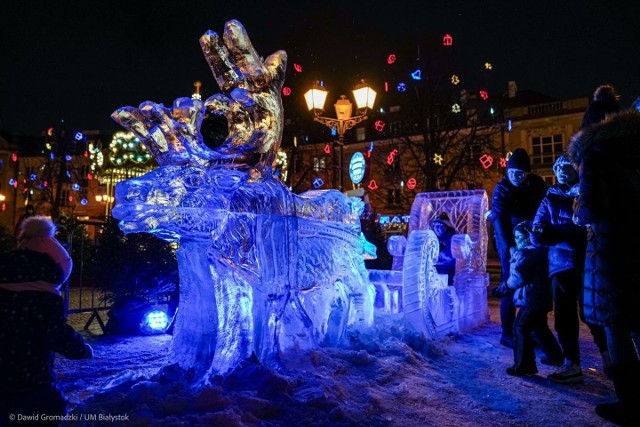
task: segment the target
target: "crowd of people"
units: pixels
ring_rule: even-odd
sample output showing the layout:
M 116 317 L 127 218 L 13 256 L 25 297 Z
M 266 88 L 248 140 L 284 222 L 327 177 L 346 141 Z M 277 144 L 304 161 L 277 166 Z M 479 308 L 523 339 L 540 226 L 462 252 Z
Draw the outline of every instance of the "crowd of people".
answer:
M 640 363 L 638 352 L 640 333 L 640 272 L 633 263 L 640 259 L 639 228 L 632 226 L 640 214 L 640 112 L 636 109 L 622 110 L 613 86 L 604 85 L 597 88 L 592 102 L 585 113 L 580 131 L 572 137 L 565 154 L 558 157 L 552 167 L 557 183 L 548 188 L 543 179 L 532 172 L 530 155 L 522 148 L 515 149 L 508 160 L 505 175 L 493 191 L 490 217 L 501 267 L 502 282 L 493 294 L 500 298 L 501 344 L 514 349 L 514 364 L 505 371 L 513 377 L 537 374 L 536 346 L 544 355 L 539 362 L 559 367 L 548 379 L 559 384 L 573 384 L 583 382 L 579 343 L 579 321 L 586 323 L 601 354 L 604 372 L 613 380 L 618 402 L 598 404 L 595 412 L 605 419 L 621 425 L 632 425 L 640 421 Z M 69 276 L 72 266 L 70 255 L 55 239 L 55 224 L 45 216 L 38 216 L 30 204 L 16 226 L 18 250 L 0 256 L 0 402 L 0 420 L 7 420 L 12 413 L 46 413 L 52 415 L 51 424 L 55 426 L 66 413 L 65 397 L 57 387 L 53 368 L 54 352 L 73 359 L 93 357 L 92 348 L 67 324 L 60 288 Z M 441 244 L 436 269 L 453 284 L 455 261 L 451 253 L 451 239 L 457 230 L 444 212 L 433 220 L 432 227 Z M 556 337 L 548 326 L 548 312 L 554 311 Z
M 506 369 L 508 375 L 525 376 L 537 373 L 535 345 L 545 354 L 539 362 L 559 366 L 559 370 L 547 378 L 561 385 L 583 382 L 579 344 L 579 319 L 586 323 L 602 356 L 603 370 L 613 381 L 618 401 L 596 405 L 595 412 L 603 418 L 620 425 L 640 425 L 640 361 L 638 351 L 640 332 L 640 273 L 634 264 L 640 257 L 640 248 L 636 243 L 639 233 L 633 224 L 640 214 L 640 114 L 636 108 L 622 109 L 612 85 L 602 85 L 595 90 L 593 100 L 584 115 L 580 130 L 571 139 L 566 153 L 556 159 L 553 168 L 557 183 L 547 189 L 543 179 L 531 172 L 529 153 L 518 147 L 508 161 L 505 177 L 496 186 L 492 196 L 491 216 L 496 246 L 501 265 L 502 283 L 492 293 L 501 299 L 500 308 L 502 331 L 500 343 L 514 349 L 514 365 Z M 554 309 L 556 338 L 547 325 L 547 313 Z

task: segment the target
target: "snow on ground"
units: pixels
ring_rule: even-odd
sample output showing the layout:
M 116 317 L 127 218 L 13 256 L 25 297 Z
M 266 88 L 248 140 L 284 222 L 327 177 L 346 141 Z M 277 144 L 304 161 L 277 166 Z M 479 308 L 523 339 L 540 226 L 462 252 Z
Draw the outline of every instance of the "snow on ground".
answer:
M 593 408 L 598 403 L 615 399 L 612 382 L 602 374 L 600 356 L 585 326 L 581 327 L 581 344 L 585 382 L 580 385 L 556 385 L 545 379 L 555 368 L 539 364 L 539 374 L 526 379 L 507 376 L 505 369 L 512 364 L 512 350 L 499 345 L 498 301 L 490 297 L 491 321 L 471 332 L 437 341 L 426 341 L 405 328 L 397 317 L 378 317 L 375 330 L 368 334 L 351 334 L 349 346 L 285 354 L 280 369 L 275 371 L 250 361 L 227 376 L 213 378 L 212 386 L 194 393 L 172 378 L 170 368 L 148 381 L 141 381 L 140 375 L 153 376 L 165 362 L 171 336 L 121 337 L 99 335 L 96 328 L 83 332 L 95 350 L 95 359 L 74 361 L 57 358 L 55 369 L 77 419 L 66 425 L 202 426 L 449 426 L 610 426 L 596 415 Z M 118 416 L 125 421 L 85 421 L 93 416 Z M 86 318 L 73 314 L 69 320 L 81 330 Z M 101 392 L 101 386 L 119 376 L 109 391 Z

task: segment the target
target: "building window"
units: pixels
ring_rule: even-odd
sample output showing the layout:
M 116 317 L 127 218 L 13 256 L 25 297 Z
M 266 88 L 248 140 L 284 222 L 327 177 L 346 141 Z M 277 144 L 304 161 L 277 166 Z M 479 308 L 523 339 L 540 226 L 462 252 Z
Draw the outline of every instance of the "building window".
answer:
M 314 157 L 313 160 L 313 170 L 317 172 L 320 171 L 324 171 L 326 168 L 326 162 L 325 157 Z
M 544 166 L 552 166 L 558 156 L 559 157 L 564 152 L 563 143 L 563 138 L 561 134 L 557 134 L 552 136 L 534 137 L 532 139 L 532 159 L 533 165 Z
M 556 184 L 556 180 L 555 175 L 551 176 L 545 175 L 540 176 L 542 177 L 548 187 L 549 187 Z
M 398 207 L 402 205 L 401 190 L 399 189 L 390 189 L 388 190 L 387 199 L 387 203 L 388 207 Z

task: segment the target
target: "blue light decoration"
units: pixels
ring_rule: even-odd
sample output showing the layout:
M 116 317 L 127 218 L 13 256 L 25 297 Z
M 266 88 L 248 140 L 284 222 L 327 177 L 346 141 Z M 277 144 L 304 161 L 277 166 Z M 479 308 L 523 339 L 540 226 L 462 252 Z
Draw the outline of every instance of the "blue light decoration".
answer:
M 30 176 L 30 180 L 35 181 L 37 180 L 37 175 L 34 173 L 33 172 Z
M 77 132 L 74 137 L 75 140 L 78 141 L 83 141 L 84 139 L 85 138 L 83 133 L 81 132 Z
M 86 206 L 88 204 L 88 200 L 86 198 L 82 198 L 80 202 L 82 204 L 80 205 Z
M 324 185 L 324 181 L 319 177 L 316 177 L 313 181 L 313 185 L 316 189 L 320 188 Z
M 512 129 L 512 121 L 510 118 L 507 123 L 507 130 L 510 132 Z
M 411 75 L 412 79 L 417 80 L 421 80 L 421 71 L 422 70 L 418 69 L 411 73 Z
M 369 152 L 373 152 L 374 148 L 374 142 L 372 141 L 370 141 Z
M 349 165 L 349 175 L 351 179 L 354 184 L 359 184 L 364 177 L 366 169 L 366 162 L 364 157 L 361 152 L 356 152 L 351 158 Z
M 77 183 L 73 183 L 72 185 L 72 189 L 75 191 L 79 191 L 80 189 L 80 185 Z
M 142 333 L 153 333 L 164 332 L 169 324 L 169 320 L 168 316 L 164 311 L 160 310 L 154 310 L 145 314 L 143 324 L 141 330 Z
M 70 161 L 72 160 L 72 156 L 70 155 L 65 155 L 65 159 L 66 161 Z
M 331 130 L 331 134 L 332 136 L 336 136 L 337 135 L 337 131 L 335 127 L 332 127 Z
M 68 169 L 66 172 L 67 177 L 71 178 L 71 173 Z
M 53 152 L 51 152 L 50 155 L 50 159 L 53 160 L 55 159 L 55 156 Z
M 402 93 L 406 91 L 406 84 L 401 82 L 401 83 L 398 84 L 397 87 L 398 92 Z
M 16 186 L 14 185 L 18 182 L 13 178 L 9 179 L 9 185 L 12 186 Z

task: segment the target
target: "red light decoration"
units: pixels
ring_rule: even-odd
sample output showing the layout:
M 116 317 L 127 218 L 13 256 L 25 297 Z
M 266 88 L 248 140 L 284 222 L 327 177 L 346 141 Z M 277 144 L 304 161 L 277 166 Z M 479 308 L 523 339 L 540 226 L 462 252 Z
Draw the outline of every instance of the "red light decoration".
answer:
M 500 167 L 505 168 L 507 167 L 507 162 L 506 158 L 500 158 L 499 163 Z
M 296 63 L 293 64 L 295 65 L 293 65 L 296 72 L 301 73 L 302 73 L 303 69 L 302 66 Z
M 3 212 L 6 211 L 6 205 L 4 202 L 2 205 L 2 210 Z
M 68 200 L 69 202 L 73 202 L 73 196 L 68 196 Z
M 92 180 L 93 178 L 93 177 L 92 173 L 87 173 L 87 178 L 88 180 Z
M 384 84 L 384 88 L 385 92 L 388 92 L 389 90 L 389 86 L 388 82 L 385 81 Z
M 395 149 L 391 151 L 388 156 L 386 162 L 388 165 L 392 165 L 394 163 L 395 157 L 395 156 L 399 153 L 397 149 Z
M 17 188 L 18 186 L 18 181 L 16 180 L 14 180 L 13 184 L 12 184 L 14 188 Z
M 481 90 L 479 93 L 481 98 L 484 100 L 487 100 L 489 96 L 487 91 Z
M 54 129 L 55 128 L 52 127 L 48 128 L 47 133 L 48 136 L 52 136 L 53 134 Z
M 385 123 L 383 120 L 377 120 L 376 122 L 375 120 L 374 126 L 377 131 L 382 132 L 384 129 L 386 124 Z
M 394 63 L 395 63 L 397 58 L 395 54 L 390 54 L 387 58 L 387 63 L 390 65 Z
M 18 160 L 18 156 L 17 153 L 12 153 L 11 156 L 12 161 L 15 162 Z
M 48 182 L 46 181 L 47 180 L 43 181 L 43 187 L 47 187 L 48 186 Z
M 371 154 L 372 152 L 371 150 L 367 150 L 366 154 L 367 158 L 371 158 Z
M 329 144 L 326 144 L 323 151 L 327 154 L 331 154 L 331 148 Z
M 84 155 L 85 158 L 89 157 L 89 154 L 87 150 L 85 150 L 83 155 Z
M 373 178 L 366 187 L 368 188 L 373 191 L 373 190 L 377 190 L 379 188 L 375 180 Z
M 412 190 L 416 188 L 417 183 L 416 179 L 412 177 L 407 182 L 407 188 L 411 189 Z
M 282 88 L 282 92 L 283 96 L 290 96 L 292 92 L 291 88 L 286 86 Z
M 449 34 L 445 34 L 443 37 L 443 46 L 452 46 L 453 42 L 453 39 L 451 35 Z
M 484 154 L 479 158 L 480 162 L 485 169 L 487 169 L 493 165 L 494 160 L 491 156 L 487 154 Z

